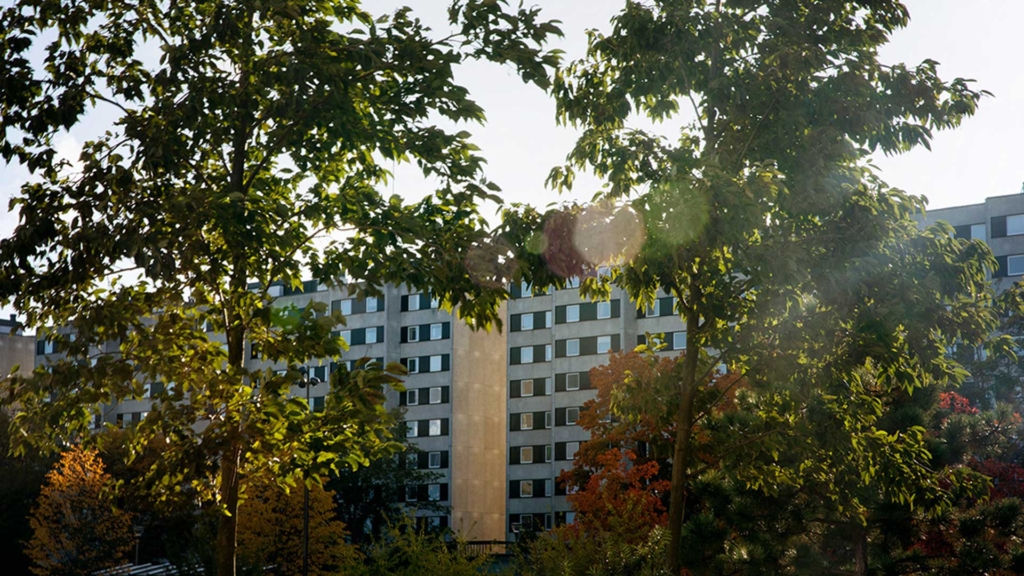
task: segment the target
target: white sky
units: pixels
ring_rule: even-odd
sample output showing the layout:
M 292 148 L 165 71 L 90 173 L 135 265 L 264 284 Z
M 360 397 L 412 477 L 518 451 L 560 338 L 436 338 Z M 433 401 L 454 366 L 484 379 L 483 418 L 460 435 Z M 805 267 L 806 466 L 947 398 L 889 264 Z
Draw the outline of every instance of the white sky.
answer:
M 882 53 L 883 62 L 915 64 L 928 57 L 940 62 L 939 75 L 948 80 L 959 76 L 977 80 L 977 87 L 994 92 L 994 97 L 983 100 L 976 116 L 966 121 L 960 129 L 937 133 L 930 152 L 923 147 L 898 157 L 875 159 L 885 181 L 910 193 L 927 195 L 933 208 L 982 202 L 985 197 L 1020 192 L 1024 178 L 1024 72 L 1024 37 L 1019 28 L 1024 19 L 1024 0 L 974 0 L 968 8 L 962 0 L 906 0 L 912 19 L 908 28 L 897 33 Z M 524 202 L 540 206 L 569 199 L 546 189 L 543 183 L 551 167 L 561 163 L 573 144 L 575 131 L 554 125 L 554 103 L 534 86 L 524 86 L 511 68 L 472 62 L 458 71 L 458 78 L 488 113 L 488 125 L 467 127 L 488 163 L 487 177 L 502 186 L 505 202 Z M 565 51 L 567 59 L 579 58 L 585 49 L 585 30 L 589 28 L 609 29 L 608 21 L 623 5 L 622 0 L 536 0 L 546 18 L 561 20 L 565 37 L 552 45 Z M 369 0 L 364 5 L 376 14 L 403 4 L 411 5 L 417 15 L 438 31 L 446 30 L 446 0 Z M 20 167 L 0 165 L 0 238 L 11 235 L 18 217 L 7 210 L 7 203 L 28 176 Z M 398 166 L 394 186 L 396 193 L 418 198 L 432 189 L 412 166 Z M 77 127 L 61 141 L 61 150 L 73 157 L 80 143 L 103 131 L 109 118 L 98 114 L 85 126 Z M 600 186 L 596 179 L 579 176 L 571 198 L 589 199 Z

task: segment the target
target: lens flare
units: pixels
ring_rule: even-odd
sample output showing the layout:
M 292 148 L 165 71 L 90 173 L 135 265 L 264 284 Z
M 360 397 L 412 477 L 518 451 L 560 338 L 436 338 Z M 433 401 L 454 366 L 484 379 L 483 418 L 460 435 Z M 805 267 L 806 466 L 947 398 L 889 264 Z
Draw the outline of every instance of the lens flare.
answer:
M 616 204 L 609 202 L 599 202 L 586 207 L 576 219 L 573 234 L 573 244 L 583 260 L 594 267 L 609 263 L 629 262 L 638 254 L 644 243 L 646 234 L 642 216 L 628 205 Z

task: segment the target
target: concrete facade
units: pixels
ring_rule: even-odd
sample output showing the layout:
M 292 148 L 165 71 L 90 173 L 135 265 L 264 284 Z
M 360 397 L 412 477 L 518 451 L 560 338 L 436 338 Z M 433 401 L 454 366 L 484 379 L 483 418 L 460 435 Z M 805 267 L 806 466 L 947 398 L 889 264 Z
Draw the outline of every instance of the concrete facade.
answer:
M 685 342 L 685 337 L 672 338 L 675 333 L 684 333 L 684 326 L 674 310 L 672 298 L 661 295 L 657 307 L 640 312 L 621 290 L 614 289 L 610 301 L 602 304 L 582 300 L 574 287 L 532 296 L 528 287 L 512 287 L 513 298 L 509 303 L 508 427 L 507 472 L 506 495 L 508 499 L 507 539 L 515 539 L 518 532 L 545 528 L 572 521 L 573 515 L 564 490 L 556 480 L 560 473 L 573 465 L 573 450 L 588 439 L 588 434 L 575 424 L 576 411 L 597 394 L 590 386 L 589 369 L 608 363 L 609 352 L 631 349 L 643 340 L 645 333 L 663 333 L 669 346 L 662 354 L 678 354 Z
M 36 346 L 36 340 L 34 336 L 24 335 L 15 316 L 11 315 L 9 319 L 0 319 L 0 382 L 12 374 L 26 376 L 30 375 L 35 366 Z M 0 394 L 4 393 L 0 387 Z M 14 371 L 15 366 L 18 370 Z
M 349 342 L 349 350 L 339 359 L 312 359 L 306 364 L 309 374 L 322 382 L 308 388 L 312 410 L 322 408 L 331 373 L 343 362 L 351 362 L 366 357 L 386 363 L 400 362 L 411 371 L 404 381 L 407 392 L 387 391 L 386 408 L 404 407 L 412 443 L 425 452 L 413 465 L 440 475 L 435 484 L 408 488 L 406 497 L 410 506 L 428 499 L 449 507 L 448 515 L 422 515 L 427 523 L 455 528 L 468 540 L 504 540 L 505 500 L 503 496 L 505 465 L 505 336 L 497 332 L 474 331 L 451 314 L 444 311 L 426 294 L 412 294 L 406 289 L 387 285 L 382 298 L 368 299 L 306 281 L 303 293 L 272 286 L 274 305 L 304 307 L 313 302 L 321 302 L 330 310 L 342 311 L 347 323 L 335 331 Z M 98 422 L 126 426 L 145 417 L 152 401 L 145 398 L 102 406 Z M 248 344 L 245 351 L 246 368 L 283 370 L 288 367 L 264 361 Z M 58 355 L 41 340 L 35 362 L 44 363 L 51 354 Z M 304 398 L 307 390 L 293 385 L 291 395 Z M 224 343 L 223 334 L 207 333 L 209 340 Z M 30 336 L 30 359 L 37 342 Z M 117 354 L 117 345 L 112 343 L 107 352 Z

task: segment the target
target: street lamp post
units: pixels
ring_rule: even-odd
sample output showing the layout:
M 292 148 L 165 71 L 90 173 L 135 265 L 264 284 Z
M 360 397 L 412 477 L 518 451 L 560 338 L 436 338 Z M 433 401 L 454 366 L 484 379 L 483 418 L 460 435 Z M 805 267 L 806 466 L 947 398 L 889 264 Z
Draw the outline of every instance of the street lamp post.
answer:
M 303 489 L 304 493 L 303 528 L 303 555 L 302 572 L 303 576 L 308 576 L 309 572 L 309 491 L 306 475 L 304 475 Z M 318 378 L 309 376 L 307 367 L 303 366 L 299 368 L 301 377 L 298 383 L 299 387 L 305 389 L 307 406 L 312 413 L 312 406 L 310 403 L 310 392 L 312 387 L 320 383 Z
M 141 537 L 144 531 L 144 526 L 140 525 L 132 525 L 133 531 L 136 538 L 135 557 L 135 563 L 136 567 L 139 563 L 139 548 Z

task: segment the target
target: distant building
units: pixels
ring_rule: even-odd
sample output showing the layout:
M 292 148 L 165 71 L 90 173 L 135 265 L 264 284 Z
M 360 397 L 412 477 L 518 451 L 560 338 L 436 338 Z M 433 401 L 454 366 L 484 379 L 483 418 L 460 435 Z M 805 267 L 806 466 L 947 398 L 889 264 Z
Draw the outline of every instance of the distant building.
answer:
M 996 257 L 999 266 L 992 276 L 997 290 L 1002 291 L 1019 281 L 1024 274 L 1024 193 L 986 198 L 983 203 L 929 210 L 921 220 L 923 224 L 932 224 L 942 220 L 953 226 L 957 237 L 962 238 L 978 239 L 986 242 Z
M 31 374 L 34 368 L 35 358 L 34 352 L 36 337 L 24 335 L 23 330 L 15 315 L 11 314 L 9 319 L 0 319 L 0 380 L 9 375 L 15 366 L 19 366 L 18 374 L 25 375 Z
M 507 539 L 514 539 L 518 533 L 549 528 L 574 521 L 574 516 L 563 489 L 556 480 L 561 472 L 572 467 L 576 451 L 590 436 L 576 424 L 583 404 L 597 395 L 590 383 L 589 369 L 607 364 L 609 352 L 628 350 L 644 342 L 645 333 L 663 334 L 666 345 L 663 354 L 679 355 L 686 345 L 685 327 L 674 309 L 674 299 L 663 295 L 649 310 L 638 310 L 625 293 L 615 288 L 609 301 L 595 302 L 581 299 L 574 282 L 572 288 L 533 295 L 529 286 L 513 286 L 509 304 L 508 341 L 508 466 L 507 479 L 508 514 Z
M 363 356 L 383 363 L 400 362 L 408 369 L 404 392 L 388 390 L 386 406 L 406 409 L 407 437 L 424 452 L 408 464 L 440 474 L 437 483 L 407 487 L 405 500 L 413 508 L 418 502 L 433 501 L 449 506 L 449 515 L 421 515 L 424 522 L 437 526 L 450 526 L 469 540 L 503 540 L 505 536 L 505 379 L 506 351 L 505 336 L 497 332 L 477 332 L 438 307 L 438 302 L 425 293 L 410 293 L 405 289 L 387 285 L 381 298 L 363 298 L 313 282 L 304 282 L 303 290 L 293 291 L 280 284 L 269 288 L 275 306 L 294 305 L 302 309 L 312 302 L 320 302 L 344 315 L 348 323 L 337 331 L 351 346 L 340 361 L 350 364 Z M 145 398 L 101 406 L 96 425 L 109 424 L 129 426 L 144 419 L 152 404 Z M 309 388 L 311 409 L 323 409 L 330 374 L 341 367 L 330 359 L 312 359 L 307 365 L 308 373 L 322 382 Z M 283 370 L 288 366 L 265 362 L 249 343 L 245 355 L 247 368 Z M 36 349 L 38 361 L 43 362 L 49 354 L 59 354 L 50 342 L 40 338 Z M 306 390 L 293 385 L 291 395 L 304 398 Z M 210 341 L 224 341 L 224 335 L 209 332 Z M 106 352 L 117 353 L 117 345 L 111 343 Z

